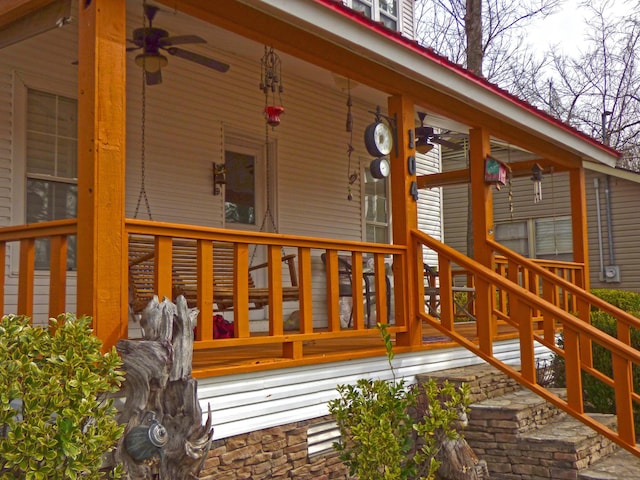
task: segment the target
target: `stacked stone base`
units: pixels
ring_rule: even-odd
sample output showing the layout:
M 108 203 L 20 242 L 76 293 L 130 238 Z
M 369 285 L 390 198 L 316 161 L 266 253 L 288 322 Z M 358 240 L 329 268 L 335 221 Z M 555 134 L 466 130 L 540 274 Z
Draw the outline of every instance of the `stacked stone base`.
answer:
M 281 479 L 293 478 L 302 480 L 311 479 L 327 480 L 347 478 L 347 470 L 335 451 L 330 451 L 325 454 L 309 458 L 308 453 L 307 434 L 308 426 L 330 420 L 326 417 L 307 421 L 299 422 L 215 441 L 200 475 L 200 480 Z

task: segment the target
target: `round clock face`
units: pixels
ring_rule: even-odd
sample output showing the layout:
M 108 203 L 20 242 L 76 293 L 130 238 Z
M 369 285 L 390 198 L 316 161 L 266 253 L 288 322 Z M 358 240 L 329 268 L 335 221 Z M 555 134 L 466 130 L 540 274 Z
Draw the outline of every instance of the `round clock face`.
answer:
M 372 161 L 370 165 L 370 171 L 372 176 L 377 179 L 382 179 L 388 177 L 390 170 L 390 165 L 387 159 L 379 158 Z
M 365 134 L 365 145 L 368 151 L 372 156 L 380 157 L 390 154 L 393 145 L 393 141 L 391 129 L 385 122 L 378 121 L 366 127 Z

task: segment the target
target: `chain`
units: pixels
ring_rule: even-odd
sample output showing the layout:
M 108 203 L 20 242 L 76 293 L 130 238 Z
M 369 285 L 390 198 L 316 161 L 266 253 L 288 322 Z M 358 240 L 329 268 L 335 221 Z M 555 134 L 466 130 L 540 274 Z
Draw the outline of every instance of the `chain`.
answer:
M 350 202 L 353 198 L 351 189 L 353 184 L 357 179 L 357 172 L 352 173 L 351 171 L 352 153 L 354 152 L 353 141 L 353 123 L 352 106 L 353 104 L 351 94 L 351 87 L 350 80 L 348 77 L 347 82 L 348 93 L 347 104 L 346 131 L 349 133 L 349 141 L 347 150 L 348 158 L 347 176 L 348 182 L 348 193 L 347 198 Z
M 514 204 L 513 203 L 513 190 L 512 179 L 513 177 L 511 168 L 510 149 L 510 144 L 506 147 L 508 148 L 507 163 L 509 164 L 508 179 L 508 197 L 510 217 L 510 221 L 513 221 Z
M 153 220 L 145 186 L 146 174 L 145 156 L 146 134 L 146 74 L 144 63 L 145 59 L 143 56 L 142 77 L 142 81 L 141 122 L 141 179 L 139 195 L 138 197 L 134 214 L 134 218 L 137 218 L 141 202 L 144 198 L 147 213 L 149 220 Z M 146 1 L 143 1 L 143 31 L 146 31 Z M 143 35 L 143 52 L 146 52 L 146 35 Z

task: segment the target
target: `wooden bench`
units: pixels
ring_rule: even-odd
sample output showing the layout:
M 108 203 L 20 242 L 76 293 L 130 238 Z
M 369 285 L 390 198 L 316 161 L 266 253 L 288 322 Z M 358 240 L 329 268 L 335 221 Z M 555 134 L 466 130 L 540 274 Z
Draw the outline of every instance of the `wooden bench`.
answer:
M 143 310 L 155 294 L 155 254 L 153 237 L 131 236 L 129 240 L 129 302 L 135 314 Z M 195 240 L 174 239 L 172 247 L 172 295 L 174 299 L 180 294 L 184 295 L 190 307 L 195 307 L 197 303 L 197 244 Z M 215 241 L 213 245 L 213 294 L 214 310 L 219 311 L 233 310 L 234 276 L 234 243 Z M 268 305 L 269 295 L 269 288 L 256 286 L 251 272 L 266 268 L 267 263 L 249 267 L 249 281 L 248 288 L 250 309 L 259 309 Z M 282 302 L 299 301 L 299 289 L 295 261 L 296 255 L 290 254 L 280 258 L 288 267 L 290 285 L 282 285 Z

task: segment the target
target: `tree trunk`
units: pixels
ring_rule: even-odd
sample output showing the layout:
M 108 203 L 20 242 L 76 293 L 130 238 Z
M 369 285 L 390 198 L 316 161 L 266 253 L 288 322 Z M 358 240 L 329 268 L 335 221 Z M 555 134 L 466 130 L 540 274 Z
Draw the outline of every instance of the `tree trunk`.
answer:
M 197 309 L 189 309 L 183 296 L 179 296 L 174 304 L 165 298 L 161 304 L 155 296 L 144 311 L 141 322 L 144 332 L 142 340 L 120 340 L 117 345 L 118 353 L 122 356 L 126 375 L 124 386 L 126 401 L 119 419 L 123 423 L 127 423 L 124 434 L 119 442 L 115 457 L 124 467 L 124 478 L 131 480 L 153 479 L 166 480 L 176 480 L 197 478 L 209 450 L 213 433 L 210 410 L 205 426 L 201 425 L 202 413 L 197 397 L 197 381 L 191 378 L 193 331 L 198 313 Z
M 482 0 L 466 0 L 465 30 L 467 43 L 466 47 L 467 69 L 471 71 L 477 75 L 482 76 L 483 49 L 482 26 Z

